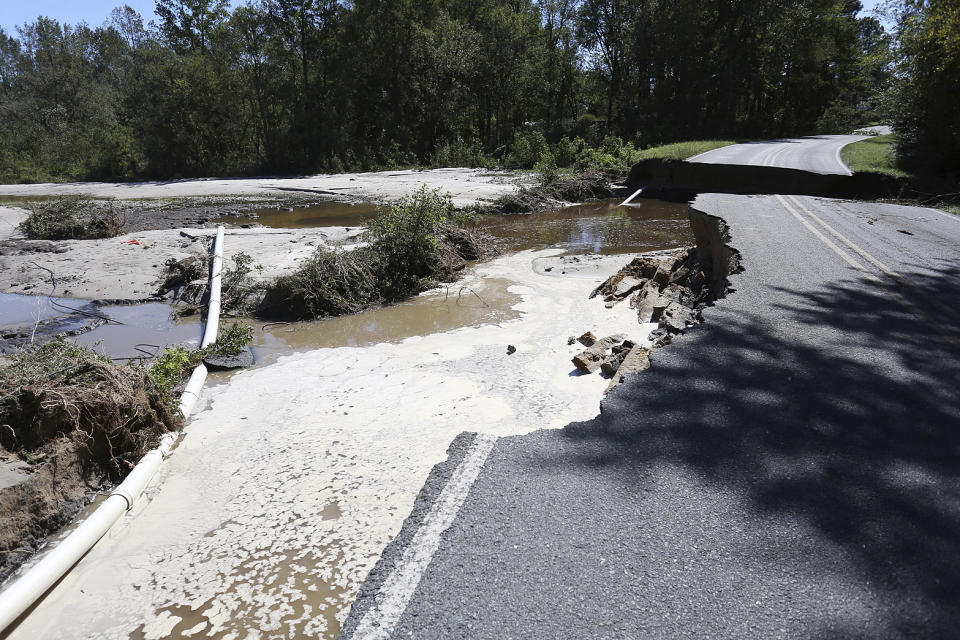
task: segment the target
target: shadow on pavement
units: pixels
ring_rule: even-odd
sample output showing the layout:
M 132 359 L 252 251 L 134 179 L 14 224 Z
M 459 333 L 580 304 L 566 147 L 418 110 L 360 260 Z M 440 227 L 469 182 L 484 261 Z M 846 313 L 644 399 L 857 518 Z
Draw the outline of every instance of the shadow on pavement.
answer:
M 822 543 L 840 547 L 851 561 L 849 577 L 895 605 L 883 616 L 889 626 L 883 629 L 848 628 L 846 637 L 954 637 L 960 630 L 960 353 L 938 333 L 891 299 L 888 290 L 865 281 L 839 283 L 819 293 L 784 292 L 772 315 L 736 315 L 730 308 L 713 312 L 707 322 L 653 355 L 653 368 L 612 394 L 598 420 L 567 426 L 565 437 L 593 445 L 563 449 L 582 452 L 570 460 L 539 460 L 543 465 L 576 464 L 624 470 L 639 487 L 644 481 L 644 468 L 667 465 L 692 469 L 703 482 L 733 494 L 754 513 L 809 524 Z M 958 291 L 960 265 L 953 263 L 936 272 L 911 276 L 922 289 L 940 295 Z M 821 637 L 838 637 L 834 629 Z

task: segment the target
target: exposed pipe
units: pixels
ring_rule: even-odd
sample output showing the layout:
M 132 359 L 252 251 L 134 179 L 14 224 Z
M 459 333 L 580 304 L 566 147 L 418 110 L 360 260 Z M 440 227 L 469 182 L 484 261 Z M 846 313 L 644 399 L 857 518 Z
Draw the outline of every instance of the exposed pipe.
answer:
M 180 434 L 168 433 L 162 437 L 158 446 L 146 454 L 100 506 L 91 514 L 68 536 L 42 557 L 37 563 L 0 593 L 0 633 L 13 623 L 81 559 L 133 505 L 159 469 L 164 459 L 171 454 Z M 213 246 L 208 313 L 201 342 L 202 348 L 216 341 L 219 323 L 224 228 L 219 225 Z M 206 367 L 201 363 L 193 371 L 180 400 L 180 410 L 185 420 L 192 414 L 207 375 Z
M 643 188 L 640 188 L 618 206 L 626 206 L 634 199 L 643 192 Z

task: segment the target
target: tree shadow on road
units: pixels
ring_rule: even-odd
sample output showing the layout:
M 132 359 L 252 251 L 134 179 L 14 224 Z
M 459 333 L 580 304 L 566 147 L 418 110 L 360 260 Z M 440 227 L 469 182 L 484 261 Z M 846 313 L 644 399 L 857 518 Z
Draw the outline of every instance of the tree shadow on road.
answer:
M 598 420 L 567 426 L 564 436 L 576 441 L 589 441 L 594 447 L 572 448 L 574 459 L 541 463 L 617 467 L 642 484 L 645 468 L 666 463 L 692 469 L 704 482 L 735 495 L 758 513 L 808 524 L 826 544 L 841 547 L 859 569 L 855 579 L 891 605 L 881 629 L 847 628 L 842 637 L 957 637 L 960 628 L 960 351 L 923 319 L 938 314 L 919 300 L 920 319 L 890 295 L 890 289 L 865 280 L 839 283 L 817 293 L 783 292 L 786 302 L 763 314 L 743 315 L 721 306 L 707 313 L 708 321 L 653 355 L 653 367 L 613 393 Z M 912 274 L 917 285 L 930 292 L 958 291 L 960 264 L 947 264 L 937 272 Z M 821 637 L 837 637 L 835 628 Z M 784 331 L 799 324 L 802 332 Z

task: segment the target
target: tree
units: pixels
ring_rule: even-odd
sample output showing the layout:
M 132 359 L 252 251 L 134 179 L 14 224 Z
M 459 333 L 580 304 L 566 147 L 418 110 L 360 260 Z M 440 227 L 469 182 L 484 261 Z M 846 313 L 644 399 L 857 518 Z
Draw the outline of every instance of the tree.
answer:
M 960 5 L 950 0 L 904 0 L 895 6 L 898 23 L 898 71 L 893 98 L 893 112 L 895 128 L 899 135 L 898 153 L 903 164 L 918 171 L 960 175 L 960 120 L 957 116 L 957 97 L 960 93 Z

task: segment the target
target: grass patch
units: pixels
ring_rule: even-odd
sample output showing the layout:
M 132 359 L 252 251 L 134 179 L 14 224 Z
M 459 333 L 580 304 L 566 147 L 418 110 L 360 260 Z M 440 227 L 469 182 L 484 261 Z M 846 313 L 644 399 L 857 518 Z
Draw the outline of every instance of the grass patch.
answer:
M 468 261 L 482 256 L 489 242 L 487 237 L 465 227 L 466 220 L 455 212 L 450 196 L 424 187 L 369 222 L 365 234 L 366 246 L 349 251 L 321 247 L 292 273 L 280 277 L 268 285 L 260 314 L 272 317 L 319 318 L 353 313 L 378 304 L 395 302 L 454 279 Z
M 897 167 L 895 146 L 896 142 L 896 134 L 889 134 L 873 137 L 847 145 L 841 151 L 841 160 L 854 172 L 868 172 L 877 173 L 899 178 L 905 178 L 912 177 L 912 174 Z
M 939 208 L 944 211 L 951 214 L 955 215 L 960 216 L 960 205 L 951 204 L 949 205 L 941 205 Z
M 77 196 L 69 196 L 46 202 L 30 205 L 31 214 L 18 226 L 29 239 L 63 240 L 70 239 L 93 239 L 114 237 L 120 234 L 125 224 L 124 216 L 116 211 L 112 203 L 108 203 L 104 206 L 87 197 Z
M 162 433 L 182 427 L 182 421 L 175 406 L 156 384 L 146 368 L 137 364 L 119 365 L 89 349 L 74 344 L 61 337 L 41 346 L 29 346 L 4 360 L 0 366 L 0 444 L 11 451 L 18 451 L 27 460 L 55 441 L 66 438 L 85 451 L 85 459 L 115 479 L 121 479 L 147 451 L 154 446 Z
M 635 156 L 635 160 L 659 159 L 682 160 L 719 148 L 735 144 L 735 141 L 723 140 L 703 140 L 701 141 L 690 141 L 680 142 L 649 148 L 641 151 Z

